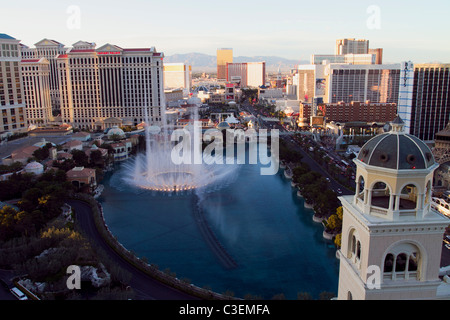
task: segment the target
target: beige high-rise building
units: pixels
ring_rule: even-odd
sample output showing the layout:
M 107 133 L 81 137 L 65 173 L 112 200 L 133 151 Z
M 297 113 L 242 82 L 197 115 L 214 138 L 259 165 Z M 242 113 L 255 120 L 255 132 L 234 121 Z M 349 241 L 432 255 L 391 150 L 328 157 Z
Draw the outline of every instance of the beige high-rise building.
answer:
M 256 88 L 260 86 L 265 85 L 266 77 L 266 62 L 245 62 L 243 63 L 227 63 L 226 68 L 226 81 L 229 82 L 238 83 L 241 88 L 252 87 Z
M 134 126 L 147 120 L 147 115 L 151 124 L 162 125 L 165 108 L 163 81 L 163 55 L 154 48 L 122 48 L 109 43 L 95 50 L 95 44 L 79 41 L 68 52 L 57 57 L 60 82 L 62 120 L 76 128 L 87 128 L 97 130 L 101 130 L 115 126 L 129 125 Z
M 227 78 L 227 74 L 226 67 L 227 63 L 233 63 L 233 49 L 229 48 L 220 48 L 222 49 L 217 49 L 217 79 L 220 80 L 226 80 Z
M 22 59 L 36 59 L 45 58 L 49 63 L 49 68 L 50 72 L 49 76 L 50 94 L 51 98 L 52 110 L 56 112 L 60 112 L 60 99 L 59 80 L 58 76 L 57 67 L 56 57 L 61 54 L 65 54 L 68 49 L 61 43 L 57 41 L 45 38 L 35 44 L 35 48 L 30 48 L 22 44 Z
M 164 63 L 164 89 L 177 89 L 181 88 L 188 92 L 192 89 L 192 67 L 184 63 Z
M 24 90 L 24 95 L 26 106 L 26 111 L 28 124 L 44 125 L 52 121 L 53 121 L 50 82 L 50 64 L 48 60 L 44 58 L 36 59 L 22 59 L 21 62 L 22 75 Z
M 24 90 L 22 80 L 22 74 L 20 64 L 21 60 L 20 47 L 20 41 L 6 34 L 0 34 L 0 115 L 0 131 L 18 132 L 27 131 L 24 94 Z
M 368 54 L 369 52 L 369 42 L 368 40 L 360 39 L 349 38 L 347 39 L 340 39 L 336 40 L 336 46 L 335 53 L 336 55 L 355 54 Z

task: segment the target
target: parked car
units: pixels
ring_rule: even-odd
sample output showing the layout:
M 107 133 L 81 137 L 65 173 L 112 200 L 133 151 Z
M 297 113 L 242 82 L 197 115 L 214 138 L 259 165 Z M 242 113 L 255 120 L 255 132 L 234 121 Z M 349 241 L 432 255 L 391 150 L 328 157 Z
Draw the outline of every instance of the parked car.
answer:
M 28 297 L 21 291 L 16 287 L 12 287 L 14 288 L 10 289 L 11 292 L 17 299 L 22 300 L 28 300 Z

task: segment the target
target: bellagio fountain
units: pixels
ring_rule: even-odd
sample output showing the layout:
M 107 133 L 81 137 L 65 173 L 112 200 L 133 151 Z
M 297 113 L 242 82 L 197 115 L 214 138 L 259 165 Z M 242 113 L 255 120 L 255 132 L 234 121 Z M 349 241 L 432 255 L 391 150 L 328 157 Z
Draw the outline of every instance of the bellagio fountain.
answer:
M 208 186 L 212 188 L 219 186 L 231 177 L 233 172 L 236 172 L 238 166 L 225 164 L 226 161 L 218 160 L 222 155 L 217 154 L 213 155 L 201 154 L 201 129 L 192 124 L 199 124 L 198 106 L 195 106 L 191 122 L 183 128 L 175 129 L 174 124 L 167 123 L 164 114 L 162 128 L 151 126 L 149 115 L 145 114 L 146 119 L 145 134 L 146 148 L 145 152 L 140 153 L 131 161 L 125 164 L 127 173 L 123 175 L 123 180 L 132 186 L 153 191 L 175 193 L 201 190 Z M 184 148 L 184 156 L 200 154 L 201 161 L 189 161 L 192 157 L 188 156 L 187 161 L 175 161 L 181 157 L 176 147 L 182 145 L 173 139 L 175 130 L 178 137 L 182 137 Z

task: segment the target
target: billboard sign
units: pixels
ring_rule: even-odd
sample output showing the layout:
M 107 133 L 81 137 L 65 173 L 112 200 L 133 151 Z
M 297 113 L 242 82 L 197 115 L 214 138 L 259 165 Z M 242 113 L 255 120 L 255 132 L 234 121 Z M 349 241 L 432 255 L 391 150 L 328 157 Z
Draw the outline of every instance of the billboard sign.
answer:
M 315 94 L 315 96 L 323 96 L 325 95 L 326 87 L 326 79 L 316 79 Z

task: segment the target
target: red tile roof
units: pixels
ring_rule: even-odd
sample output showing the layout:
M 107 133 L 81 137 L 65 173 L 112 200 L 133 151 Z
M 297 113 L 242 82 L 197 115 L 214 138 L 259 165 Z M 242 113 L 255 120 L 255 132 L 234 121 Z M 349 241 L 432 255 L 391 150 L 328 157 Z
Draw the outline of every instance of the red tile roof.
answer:
M 67 177 L 68 178 L 84 178 L 92 176 L 95 176 L 95 169 L 87 168 L 75 168 L 70 170 L 66 173 Z

